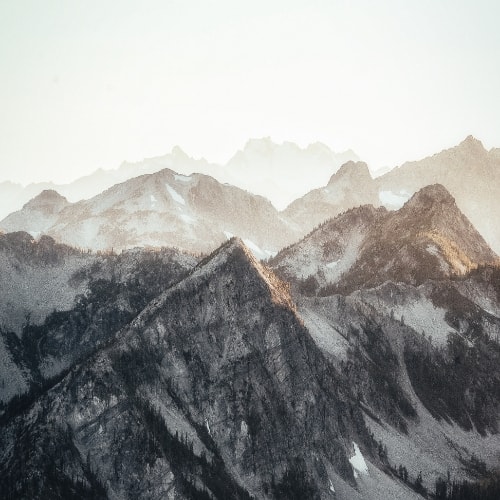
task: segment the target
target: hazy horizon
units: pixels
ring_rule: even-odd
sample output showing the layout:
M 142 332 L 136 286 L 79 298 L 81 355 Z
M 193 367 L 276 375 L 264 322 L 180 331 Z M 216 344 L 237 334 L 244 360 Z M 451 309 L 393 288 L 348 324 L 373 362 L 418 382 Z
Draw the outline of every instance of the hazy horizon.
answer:
M 0 4 L 0 63 L 4 72 L 0 84 L 0 138 L 0 181 L 9 180 L 23 184 L 45 181 L 66 183 L 100 169 L 115 169 L 123 162 L 164 155 L 179 145 L 189 156 L 223 164 L 251 138 L 271 137 L 274 142 L 292 141 L 303 147 L 318 140 L 337 152 L 351 149 L 375 171 L 416 160 L 458 144 L 471 133 L 489 149 L 500 145 L 500 124 L 497 119 L 500 108 L 500 72 L 494 64 L 500 54 L 500 33 L 495 26 L 500 7 L 492 1 L 426 1 L 411 5 L 389 0 L 378 2 L 319 1 L 309 5 L 279 1 L 238 4 L 221 0 L 210 3 L 148 0 L 138 5 L 133 2 L 66 2 L 51 0 L 42 4 L 30 0 Z

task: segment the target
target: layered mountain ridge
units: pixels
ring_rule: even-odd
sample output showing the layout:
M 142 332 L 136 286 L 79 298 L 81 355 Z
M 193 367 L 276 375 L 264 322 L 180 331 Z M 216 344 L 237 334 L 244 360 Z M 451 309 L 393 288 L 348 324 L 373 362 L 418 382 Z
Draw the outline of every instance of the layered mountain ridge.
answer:
M 375 499 L 454 498 L 466 491 L 470 498 L 494 498 L 499 491 L 496 471 L 500 463 L 500 269 L 497 256 L 467 217 L 446 185 L 430 183 L 414 193 L 385 190 L 406 200 L 398 210 L 387 210 L 365 163 L 348 163 L 332 176 L 325 189 L 317 189 L 289 208 L 294 216 L 279 213 L 267 200 L 200 174 L 186 175 L 166 169 L 121 183 L 90 200 L 71 204 L 54 192 L 45 192 L 22 210 L 58 217 L 42 237 L 16 231 L 0 235 L 0 283 L 4 292 L 0 310 L 0 489 L 9 498 L 144 498 Z M 476 141 L 471 140 L 443 156 L 462 158 L 464 164 L 482 152 Z M 57 242 L 97 242 L 98 253 Z M 197 252 L 160 248 L 164 243 Z
M 291 142 L 277 144 L 269 138 L 250 139 L 225 165 L 209 162 L 203 158 L 197 159 L 188 156 L 179 146 L 175 146 L 170 153 L 136 162 L 124 162 L 115 170 L 99 169 L 68 184 L 58 184 L 47 182 L 30 184 L 25 187 L 8 181 L 0 183 L 0 219 L 15 211 L 22 209 L 22 205 L 45 190 L 56 190 L 72 202 L 91 198 L 114 185 L 144 174 L 151 174 L 167 168 L 185 175 L 200 173 L 214 177 L 221 183 L 230 183 L 270 199 L 281 209 L 294 199 L 326 181 L 331 174 L 347 161 L 359 159 L 351 149 L 340 153 L 334 152 L 324 144 L 318 142 L 302 148 Z M 306 167 L 309 171 L 309 178 L 305 180 L 293 173 L 302 171 Z
M 0 222 L 0 231 L 24 230 L 33 235 L 48 234 L 63 242 L 84 248 L 118 250 L 139 245 L 175 245 L 190 251 L 210 252 L 226 239 L 234 235 L 242 237 L 259 258 L 268 258 L 284 246 L 296 241 L 323 222 L 351 208 L 363 205 L 384 206 L 391 210 L 398 209 L 416 192 L 427 185 L 442 184 L 456 200 L 457 204 L 495 251 L 500 252 L 500 239 L 493 215 L 498 209 L 499 194 L 496 190 L 496 174 L 500 167 L 495 150 L 486 151 L 480 142 L 470 136 L 459 145 L 419 161 L 407 163 L 373 180 L 365 163 L 349 161 L 333 174 L 327 184 L 298 198 L 280 213 L 262 197 L 223 184 L 211 177 L 196 174 L 186 175 L 183 171 L 203 170 L 204 161 L 191 159 L 179 149 L 162 158 L 148 160 L 146 171 L 155 173 L 127 180 L 90 199 L 73 204 L 60 203 L 49 210 L 38 197 Z M 315 145 L 303 150 L 288 143 L 279 146 L 268 140 L 251 141 L 234 158 L 232 171 L 252 171 L 255 179 L 269 187 L 268 197 L 280 187 L 275 184 L 276 172 L 288 165 L 287 175 L 281 173 L 280 185 L 287 179 L 298 179 L 307 168 L 309 179 L 332 161 L 313 159 L 330 157 L 322 145 Z M 168 176 L 167 171 L 172 174 L 169 194 L 177 206 L 165 202 L 166 187 L 153 180 Z M 143 167 L 130 165 L 123 171 L 139 173 Z M 230 180 L 232 184 L 239 184 L 235 173 Z M 240 186 L 253 190 L 252 185 L 239 182 Z M 296 154 L 297 169 L 291 169 Z M 185 185 L 186 179 L 192 179 L 191 187 Z M 116 194 L 122 191 L 122 199 Z

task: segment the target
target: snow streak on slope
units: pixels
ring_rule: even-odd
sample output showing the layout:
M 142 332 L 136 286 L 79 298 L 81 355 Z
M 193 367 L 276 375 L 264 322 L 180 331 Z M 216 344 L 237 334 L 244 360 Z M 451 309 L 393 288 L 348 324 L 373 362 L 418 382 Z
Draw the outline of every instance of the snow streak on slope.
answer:
M 352 466 L 355 471 L 355 477 L 359 477 L 356 473 L 364 474 L 368 474 L 368 468 L 366 464 L 365 460 L 357 444 L 353 442 L 354 454 L 349 460 Z
M 180 204 L 185 205 L 186 205 L 185 199 L 172 187 L 168 184 L 165 184 L 167 190 L 174 201 Z

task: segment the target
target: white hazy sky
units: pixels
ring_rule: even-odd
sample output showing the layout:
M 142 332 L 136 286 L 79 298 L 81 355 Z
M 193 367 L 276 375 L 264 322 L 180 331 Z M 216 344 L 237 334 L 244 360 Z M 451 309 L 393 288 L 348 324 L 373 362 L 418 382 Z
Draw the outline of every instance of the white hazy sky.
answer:
M 311 0 L 307 1 L 169 0 L 114 1 L 100 0 L 0 0 L 0 181 L 8 179 L 24 183 L 43 180 L 68 181 L 101 167 L 114 169 L 124 160 L 136 160 L 169 152 L 177 144 L 191 155 L 223 163 L 251 137 L 271 136 L 277 143 L 287 139 L 303 146 L 319 140 L 336 150 L 352 148 L 373 168 L 391 166 L 453 146 L 472 133 L 488 147 L 500 146 L 500 3 L 495 0 Z

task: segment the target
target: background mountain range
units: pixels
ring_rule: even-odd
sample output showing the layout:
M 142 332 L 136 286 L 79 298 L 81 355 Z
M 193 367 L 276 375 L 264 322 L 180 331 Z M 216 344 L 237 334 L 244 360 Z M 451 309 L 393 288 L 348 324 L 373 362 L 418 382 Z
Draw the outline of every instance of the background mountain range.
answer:
M 278 250 L 302 237 L 319 224 L 351 208 L 363 205 L 384 206 L 391 210 L 398 208 L 423 186 L 440 183 L 451 193 L 460 209 L 470 220 L 493 250 L 500 251 L 500 230 L 494 220 L 499 210 L 500 189 L 495 181 L 500 165 L 500 155 L 496 149 L 487 152 L 479 141 L 470 136 L 457 146 L 420 161 L 407 163 L 373 179 L 366 164 L 350 160 L 338 168 L 338 161 L 354 154 L 336 155 L 319 143 L 302 150 L 291 143 L 276 145 L 267 139 L 250 141 L 225 167 L 209 164 L 203 160 L 193 160 L 176 148 L 172 154 L 135 164 L 125 164 L 117 171 L 103 171 L 67 186 L 58 195 L 51 190 L 42 191 L 19 210 L 13 212 L 0 221 L 0 230 L 8 232 L 23 230 L 33 235 L 48 234 L 60 241 L 82 248 L 119 250 L 139 245 L 173 245 L 189 251 L 210 251 L 233 235 L 238 235 L 262 258 L 274 255 Z M 291 202 L 284 210 L 279 211 L 259 194 L 277 195 L 283 187 L 290 194 L 329 178 L 325 186 L 312 190 Z M 115 182 L 118 177 L 123 181 L 88 199 L 72 203 L 63 198 L 65 193 L 85 193 L 84 183 L 88 182 L 94 191 Z M 204 170 L 209 171 L 217 178 L 238 178 L 245 192 L 206 175 L 190 175 Z M 5 204 L 14 196 L 19 200 L 23 197 L 9 185 L 4 183 L 0 187 Z M 296 172 L 308 171 L 307 182 L 301 181 Z M 43 187 L 31 185 L 25 188 L 25 194 Z

